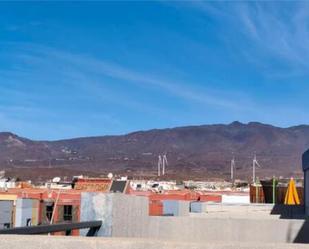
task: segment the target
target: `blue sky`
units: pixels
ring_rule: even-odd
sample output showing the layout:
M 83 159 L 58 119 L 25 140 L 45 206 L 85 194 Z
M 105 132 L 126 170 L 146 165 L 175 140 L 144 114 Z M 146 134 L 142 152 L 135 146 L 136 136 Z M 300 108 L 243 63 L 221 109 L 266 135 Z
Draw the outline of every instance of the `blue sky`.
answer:
M 284 127 L 308 123 L 309 67 L 309 4 L 302 2 L 187 2 L 86 2 L 0 3 L 0 131 L 11 131 L 23 136 L 35 139 L 52 139 L 125 133 L 138 130 L 202 124 L 258 121 Z

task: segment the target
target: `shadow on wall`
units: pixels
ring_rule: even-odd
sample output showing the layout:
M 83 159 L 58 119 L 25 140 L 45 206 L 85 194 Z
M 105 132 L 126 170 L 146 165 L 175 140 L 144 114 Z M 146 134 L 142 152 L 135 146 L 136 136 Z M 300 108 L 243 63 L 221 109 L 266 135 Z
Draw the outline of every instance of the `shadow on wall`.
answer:
M 280 219 L 305 219 L 305 209 L 303 205 L 291 205 L 275 204 L 271 212 L 271 215 L 280 215 Z
M 288 242 L 297 243 L 309 243 L 309 220 L 306 219 L 305 212 L 305 207 L 302 205 L 289 205 L 275 204 L 271 212 L 272 215 L 280 215 L 280 219 L 294 219 L 304 220 L 304 222 L 301 228 L 298 232 L 294 240 L 292 238 L 292 226 L 289 227 L 289 230 L 287 234 L 287 240 Z
M 293 242 L 296 243 L 309 243 L 309 220 L 305 220 L 305 221 L 302 227 L 298 233 L 296 237 Z

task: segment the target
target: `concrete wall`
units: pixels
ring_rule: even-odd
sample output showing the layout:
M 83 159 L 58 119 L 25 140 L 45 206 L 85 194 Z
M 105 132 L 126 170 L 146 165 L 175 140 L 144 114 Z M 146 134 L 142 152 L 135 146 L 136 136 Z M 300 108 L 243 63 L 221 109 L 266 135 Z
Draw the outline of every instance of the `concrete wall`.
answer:
M 98 220 L 102 220 L 103 224 L 97 235 L 100 236 L 111 236 L 112 230 L 112 196 L 108 194 L 99 193 L 91 192 L 86 192 L 81 194 L 81 207 L 80 220 L 83 221 Z M 79 235 L 85 236 L 88 230 L 81 230 Z
M 270 213 L 273 209 L 273 205 L 221 205 L 221 207 L 227 206 L 229 208 L 240 210 L 240 213 L 253 211 L 255 217 L 257 212 L 262 212 L 258 219 L 252 219 L 246 218 L 246 213 L 242 214 L 242 218 L 217 218 L 221 216 L 219 214 L 216 218 L 202 217 L 177 217 L 169 216 L 158 217 L 142 215 L 133 216 L 129 211 L 125 219 L 118 217 L 117 222 L 113 222 L 112 231 L 112 237 L 132 237 L 141 238 L 162 239 L 187 242 L 253 242 L 278 243 L 293 242 L 298 236 L 301 230 L 304 230 L 305 224 L 305 220 L 270 219 L 265 216 L 271 216 Z M 208 206 L 214 207 L 219 205 L 212 204 Z
M 265 219 L 276 219 L 280 218 L 297 219 L 305 219 L 304 206 L 294 206 L 267 204 L 231 204 L 217 203 L 195 202 L 191 202 L 191 216 L 198 217 L 198 213 L 205 214 L 204 217 L 231 218 L 245 218 L 252 219 L 250 218 Z
M 257 212 L 261 213 L 262 212 L 266 214 L 271 214 L 272 210 L 273 210 L 274 206 L 273 204 L 235 204 L 229 203 L 231 204 L 223 203 L 217 203 L 197 202 L 192 202 L 191 205 L 191 212 L 196 213 L 221 213 L 219 214 L 226 213 L 232 213 L 239 212 L 245 214 L 252 212 L 257 213 Z
M 251 213 L 249 212 L 258 213 L 271 214 L 272 210 L 273 210 L 274 206 L 273 204 L 232 204 L 216 203 L 218 204 L 212 203 L 210 203 L 205 205 L 205 211 L 208 213 L 221 213 L 225 212 L 232 213 L 236 213 L 236 212 L 244 214 Z
M 263 220 L 251 219 L 225 219 L 211 218 L 175 217 L 149 217 L 146 219 L 141 219 L 134 223 L 124 223 L 120 229 L 118 226 L 112 226 L 114 231 L 113 236 L 120 237 L 132 237 L 143 238 L 162 239 L 187 242 L 251 242 L 278 243 L 293 242 L 304 225 L 304 220 L 273 220 L 267 219 Z M 125 233 L 120 232 L 125 230 Z
M 0 201 L 0 229 L 2 229 L 4 228 L 4 224 L 9 223 L 7 224 L 12 224 L 13 220 L 13 216 L 12 218 L 14 205 L 13 201 Z
M 0 249 L 18 249 L 22 248 L 33 249 L 40 249 L 44 248 L 53 249 L 85 249 L 83 248 L 92 249 L 254 249 L 303 249 L 308 248 L 308 246 L 299 244 L 292 244 L 270 243 L 272 244 L 264 243 L 188 243 L 176 242 L 161 240 L 143 239 L 111 238 L 97 238 L 75 237 L 47 236 L 24 236 L 20 235 L 18 236 L 10 235 L 12 236 L 2 235 L 0 238 Z
M 303 229 L 305 225 L 304 220 L 299 220 L 271 219 L 265 218 L 265 211 L 268 217 L 273 205 L 224 205 L 208 204 L 206 208 L 215 209 L 218 215 L 218 205 L 222 208 L 233 209 L 242 214 L 242 218 L 220 218 L 220 214 L 215 219 L 207 216 L 203 217 L 182 217 L 164 216 L 160 217 L 148 216 L 148 199 L 144 197 L 131 196 L 120 194 L 86 193 L 82 193 L 81 202 L 81 221 L 101 219 L 104 223 L 97 236 L 114 237 L 125 237 L 144 238 L 169 240 L 183 242 L 247 242 L 280 243 L 293 242 L 297 237 L 301 230 L 308 231 Z M 257 219 L 250 219 L 246 217 L 246 213 L 251 211 L 264 213 Z M 80 234 L 85 235 L 85 232 Z
M 81 221 L 98 220 L 102 220 L 103 224 L 101 228 L 98 233 L 98 236 L 102 236 L 106 237 L 115 235 L 120 234 L 127 235 L 126 229 L 130 229 L 134 229 L 134 224 L 138 222 L 141 217 L 148 217 L 148 198 L 144 197 L 134 196 L 127 195 L 119 193 L 90 193 L 86 192 L 81 194 Z M 87 231 L 83 230 L 80 234 L 85 235 Z M 123 230 L 123 227 L 127 228 Z
M 39 212 L 39 201 L 34 199 L 18 198 L 16 201 L 15 222 L 15 227 L 29 226 L 38 224 Z

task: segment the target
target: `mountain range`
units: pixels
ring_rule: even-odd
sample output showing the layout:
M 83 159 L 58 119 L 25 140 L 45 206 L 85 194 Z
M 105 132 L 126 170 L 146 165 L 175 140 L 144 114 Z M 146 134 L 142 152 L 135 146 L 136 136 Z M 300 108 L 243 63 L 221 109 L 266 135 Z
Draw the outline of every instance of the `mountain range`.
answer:
M 21 137 L 9 132 L 0 132 L 0 168 L 6 171 L 7 175 L 24 179 L 43 180 L 58 175 L 65 177 L 70 177 L 77 174 L 84 174 L 92 176 L 101 176 L 111 172 L 117 175 L 121 174 L 137 178 L 156 178 L 158 155 L 166 154 L 168 162 L 165 178 L 184 179 L 229 179 L 231 158 L 235 157 L 236 167 L 236 178 L 249 180 L 252 173 L 252 160 L 255 154 L 261 167 L 257 169 L 257 177 L 272 177 L 273 175 L 286 177 L 302 175 L 301 166 L 301 157 L 303 152 L 309 148 L 309 126 L 304 125 L 282 128 L 256 122 L 245 124 L 236 121 L 230 124 L 191 126 L 135 132 L 124 135 L 110 136 L 87 137 L 53 141 L 35 141 Z

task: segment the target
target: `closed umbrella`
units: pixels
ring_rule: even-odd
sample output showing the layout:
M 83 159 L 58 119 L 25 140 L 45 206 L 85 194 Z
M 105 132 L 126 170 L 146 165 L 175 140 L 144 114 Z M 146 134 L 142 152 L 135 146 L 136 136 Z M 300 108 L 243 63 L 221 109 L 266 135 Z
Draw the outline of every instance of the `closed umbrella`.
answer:
M 292 177 L 288 185 L 287 191 L 285 196 L 285 200 L 284 204 L 289 205 L 299 205 L 300 203 L 299 197 L 297 191 L 294 179 Z

